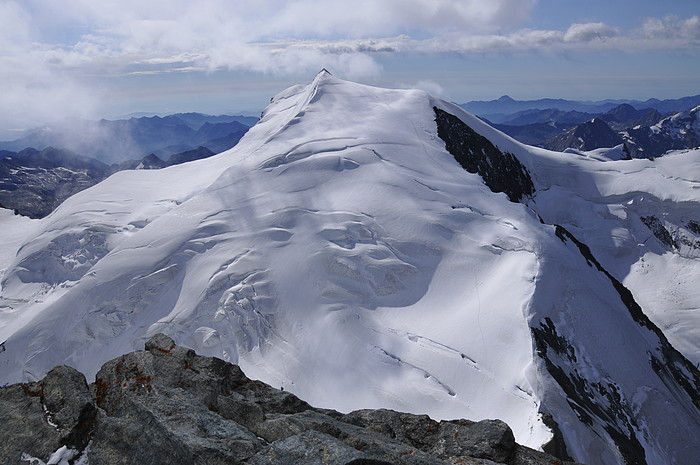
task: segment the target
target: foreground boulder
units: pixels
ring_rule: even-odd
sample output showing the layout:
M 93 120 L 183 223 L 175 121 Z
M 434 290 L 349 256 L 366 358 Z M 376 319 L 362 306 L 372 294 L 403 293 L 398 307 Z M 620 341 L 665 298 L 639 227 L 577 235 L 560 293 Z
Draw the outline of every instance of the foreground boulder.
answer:
M 146 350 L 129 353 L 106 363 L 98 373 L 94 384 L 89 388 L 83 375 L 70 367 L 56 367 L 40 382 L 14 385 L 0 389 L 0 417 L 4 420 L 0 435 L 0 463 L 7 464 L 169 464 L 339 464 L 343 465 L 418 464 L 568 464 L 552 456 L 516 444 L 511 429 L 500 420 L 467 421 L 463 420 L 437 422 L 424 415 L 415 415 L 386 410 L 362 410 L 346 414 L 312 407 L 292 394 L 247 378 L 239 367 L 216 358 L 199 356 L 192 350 L 176 346 L 170 337 L 158 334 L 146 343 Z

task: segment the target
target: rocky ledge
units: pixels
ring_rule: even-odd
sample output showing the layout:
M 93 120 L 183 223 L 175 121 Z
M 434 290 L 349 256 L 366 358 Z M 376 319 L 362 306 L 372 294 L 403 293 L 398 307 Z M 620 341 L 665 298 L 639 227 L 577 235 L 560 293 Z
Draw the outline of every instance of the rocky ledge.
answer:
M 146 343 L 145 350 L 129 353 L 106 363 L 97 374 L 95 383 L 89 386 L 81 373 L 67 366 L 56 367 L 40 382 L 11 385 L 0 389 L 0 416 L 3 420 L 0 437 L 0 463 L 16 465 L 72 464 L 83 465 L 122 464 L 337 464 L 341 465 L 426 464 L 470 464 L 489 465 L 572 464 L 517 444 L 509 427 L 500 420 L 467 421 L 459 420 L 437 422 L 424 415 L 415 415 L 386 410 L 361 410 L 347 414 L 312 407 L 292 394 L 246 377 L 239 367 L 216 358 L 198 356 L 193 350 L 176 346 L 170 337 L 158 334 Z

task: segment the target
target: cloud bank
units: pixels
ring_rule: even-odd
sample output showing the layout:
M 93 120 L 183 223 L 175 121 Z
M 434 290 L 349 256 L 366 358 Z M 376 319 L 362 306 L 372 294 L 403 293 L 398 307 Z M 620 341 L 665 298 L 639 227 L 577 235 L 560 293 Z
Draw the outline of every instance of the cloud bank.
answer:
M 529 19 L 536 0 L 358 0 L 354 2 L 343 0 L 263 0 L 254 3 L 232 2 L 224 0 L 128 0 L 95 2 L 91 0 L 26 0 L 22 3 L 9 1 L 1 2 L 0 16 L 5 36 L 12 37 L 19 48 L 41 48 L 46 65 L 95 73 L 163 72 L 226 69 L 285 74 L 301 74 L 329 64 L 342 73 L 356 76 L 376 73 L 374 53 L 481 53 L 485 52 L 526 53 L 581 51 L 640 52 L 654 50 L 696 50 L 700 48 L 700 16 L 684 19 L 676 17 L 649 18 L 637 29 L 628 32 L 602 22 L 573 24 L 565 30 L 538 30 L 517 28 Z M 60 31 L 79 31 L 72 36 Z
M 601 22 L 573 24 L 564 30 L 542 30 L 521 28 L 530 19 L 536 0 L 361 0 L 316 0 L 237 2 L 222 0 L 36 0 L 0 1 L 0 79 L 5 90 L 0 95 L 0 113 L 13 113 L 19 123 L 33 121 L 41 112 L 74 116 L 89 115 L 100 93 L 86 84 L 86 78 L 167 73 L 208 72 L 219 70 L 246 71 L 278 76 L 306 76 L 324 67 L 352 80 L 380 75 L 382 57 L 404 54 L 439 54 L 462 55 L 490 53 L 507 54 L 609 53 L 644 53 L 649 51 L 692 52 L 700 51 L 700 16 L 649 18 L 637 29 L 625 31 Z

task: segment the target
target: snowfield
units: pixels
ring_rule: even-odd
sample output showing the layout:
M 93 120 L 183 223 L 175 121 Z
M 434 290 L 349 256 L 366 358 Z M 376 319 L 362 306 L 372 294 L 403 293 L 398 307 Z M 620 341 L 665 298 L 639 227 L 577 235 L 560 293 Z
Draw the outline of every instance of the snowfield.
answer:
M 310 85 L 295 86 L 275 96 L 261 119 L 233 149 L 213 157 L 160 170 L 120 172 L 67 200 L 49 216 L 36 222 L 1 214 L 0 279 L 0 384 L 39 379 L 53 366 L 67 363 L 92 377 L 104 361 L 141 347 L 154 333 L 163 332 L 200 353 L 238 363 L 248 376 L 291 391 L 313 405 L 343 410 L 384 407 L 438 418 L 501 418 L 512 427 L 518 442 L 538 449 L 555 433 L 542 414 L 552 415 L 572 458 L 591 465 L 625 463 L 686 464 L 700 455 L 700 398 L 696 365 L 700 360 L 700 150 L 673 153 L 657 160 L 601 161 L 600 157 L 551 152 L 522 145 L 455 106 L 420 91 L 379 89 L 344 81 L 322 71 Z M 438 136 L 434 106 L 455 116 L 528 168 L 536 193 L 517 204 L 486 186 L 481 176 L 463 170 Z M 624 284 L 647 317 L 641 318 L 622 294 Z

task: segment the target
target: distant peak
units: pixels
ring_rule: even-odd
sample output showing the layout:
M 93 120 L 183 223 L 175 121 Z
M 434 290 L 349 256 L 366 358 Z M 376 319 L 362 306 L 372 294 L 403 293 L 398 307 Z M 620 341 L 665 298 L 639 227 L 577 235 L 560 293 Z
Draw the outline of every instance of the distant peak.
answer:
M 317 75 L 317 77 L 328 76 L 332 76 L 332 73 L 325 68 L 323 68 Z
M 497 101 L 502 102 L 514 102 L 515 100 L 511 98 L 511 97 L 507 95 L 504 95 L 497 99 Z

